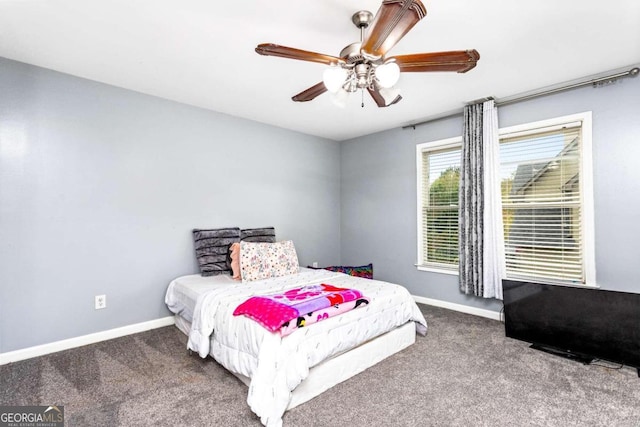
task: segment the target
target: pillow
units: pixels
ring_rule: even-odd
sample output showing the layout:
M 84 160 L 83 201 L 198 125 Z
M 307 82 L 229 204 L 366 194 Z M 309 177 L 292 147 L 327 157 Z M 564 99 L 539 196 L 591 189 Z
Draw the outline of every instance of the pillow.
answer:
M 196 255 L 202 276 L 210 276 L 230 273 L 230 269 L 227 265 L 226 258 L 230 244 L 240 241 L 240 229 L 236 226 L 231 228 L 209 229 L 193 229 L 193 235 Z
M 263 228 L 241 229 L 240 232 L 240 240 L 250 242 L 263 242 L 274 243 L 276 242 L 275 233 L 275 227 L 265 227 Z M 227 269 L 232 270 L 231 248 L 230 246 L 226 261 L 227 265 Z
M 273 277 L 277 277 L 294 274 L 298 273 L 298 260 L 295 248 L 293 242 L 290 240 L 273 243 L 265 243 L 263 242 L 255 243 L 243 241 L 240 244 L 240 266 L 241 276 L 243 281 L 253 281 Z
M 240 267 L 240 243 L 237 242 L 230 245 L 229 249 L 231 270 L 232 272 L 232 279 L 237 280 L 241 280 Z
M 323 269 L 336 272 L 344 273 L 352 276 L 365 278 L 368 279 L 373 279 L 373 268 L 371 262 L 370 264 L 361 266 L 334 266 L 324 267 Z M 307 268 L 318 269 L 313 267 L 307 266 Z
M 263 227 L 265 228 L 241 229 L 240 239 L 241 241 L 252 242 L 263 242 L 274 243 L 276 242 L 275 231 L 275 227 Z

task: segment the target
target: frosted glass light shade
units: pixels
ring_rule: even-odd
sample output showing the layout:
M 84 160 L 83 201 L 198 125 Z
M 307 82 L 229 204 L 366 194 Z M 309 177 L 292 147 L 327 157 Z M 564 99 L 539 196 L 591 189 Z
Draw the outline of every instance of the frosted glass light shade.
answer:
M 348 95 L 349 95 L 347 91 L 342 88 L 340 88 L 340 89 L 333 94 L 332 93 L 331 99 L 333 104 L 341 108 L 345 108 L 347 104 Z
M 385 105 L 387 106 L 391 105 L 395 102 L 397 102 L 397 99 L 400 95 L 400 90 L 396 88 L 380 88 L 379 93 L 385 101 Z
M 323 73 L 323 82 L 325 86 L 329 92 L 336 93 L 342 86 L 345 82 L 347 75 L 347 71 L 339 66 L 332 66 L 326 69 Z
M 398 65 L 394 62 L 389 62 L 378 66 L 375 70 L 375 76 L 378 81 L 380 87 L 385 88 L 389 88 L 393 86 L 398 82 L 400 74 L 400 70 Z

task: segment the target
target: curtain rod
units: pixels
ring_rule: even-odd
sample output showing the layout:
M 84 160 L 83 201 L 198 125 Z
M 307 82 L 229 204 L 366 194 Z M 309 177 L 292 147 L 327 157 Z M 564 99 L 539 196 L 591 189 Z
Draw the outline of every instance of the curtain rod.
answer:
M 636 77 L 640 72 L 640 68 L 635 67 L 626 71 L 620 72 L 602 77 L 595 78 L 550 89 L 544 89 L 531 93 L 523 95 L 516 95 L 511 97 L 507 97 L 502 100 L 495 100 L 495 105 L 498 106 L 506 105 L 543 96 L 580 87 L 589 85 L 593 85 L 594 87 L 601 86 L 615 82 L 617 79 L 627 77 Z M 457 110 L 446 112 L 432 117 L 426 120 L 412 124 L 403 126 L 402 129 L 412 128 L 441 119 L 457 116 L 463 113 L 462 108 Z M 490 100 L 496 98 L 490 97 L 486 97 L 467 103 L 469 105 Z

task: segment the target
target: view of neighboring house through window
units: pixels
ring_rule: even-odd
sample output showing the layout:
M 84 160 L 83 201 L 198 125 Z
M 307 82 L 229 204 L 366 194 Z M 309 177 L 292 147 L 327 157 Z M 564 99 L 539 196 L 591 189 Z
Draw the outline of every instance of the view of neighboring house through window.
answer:
M 590 115 L 584 114 L 500 130 L 500 171 L 504 229 L 506 276 L 510 278 L 555 283 L 592 284 L 594 278 L 592 225 L 592 207 Z M 418 187 L 419 269 L 457 271 L 458 232 L 457 228 L 460 143 L 460 138 L 418 145 Z
M 501 138 L 500 150 L 501 176 L 506 265 L 507 275 L 512 278 L 538 278 L 544 280 L 584 283 L 581 229 L 581 208 L 580 175 L 581 128 L 578 122 L 558 129 L 542 130 L 522 135 L 506 135 Z

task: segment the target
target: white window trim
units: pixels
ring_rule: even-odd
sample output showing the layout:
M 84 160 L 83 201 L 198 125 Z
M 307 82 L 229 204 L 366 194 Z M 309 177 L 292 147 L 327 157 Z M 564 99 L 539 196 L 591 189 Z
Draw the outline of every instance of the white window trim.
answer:
M 416 145 L 416 162 L 417 172 L 416 176 L 417 188 L 417 218 L 416 216 L 418 234 L 417 247 L 418 261 L 423 260 L 423 235 L 421 231 L 422 223 L 422 176 L 423 172 L 422 161 L 422 152 L 427 151 L 441 150 L 461 147 L 462 141 L 462 136 L 422 143 Z M 435 264 L 420 264 L 419 262 L 415 264 L 418 270 L 453 275 L 458 275 L 458 268 L 451 268 L 439 267 Z
M 581 122 L 582 126 L 581 169 L 580 185 L 581 189 L 582 221 L 583 255 L 583 265 L 585 277 L 585 283 L 577 286 L 598 288 L 596 281 L 594 200 L 593 178 L 592 111 L 585 112 L 498 129 L 500 139 L 508 134 L 523 133 L 528 133 L 540 128 L 546 128 L 554 126 L 570 125 L 574 122 Z M 417 188 L 417 223 L 418 239 L 417 246 L 418 261 L 423 259 L 422 246 L 421 218 L 422 198 L 422 152 L 427 151 L 460 147 L 462 143 L 462 136 L 416 144 Z M 458 275 L 457 271 L 416 263 L 417 270 L 424 271 Z
M 459 272 L 458 269 L 451 269 L 439 268 L 429 265 L 425 265 L 415 264 L 416 268 L 420 271 L 432 272 L 436 273 L 459 276 Z

